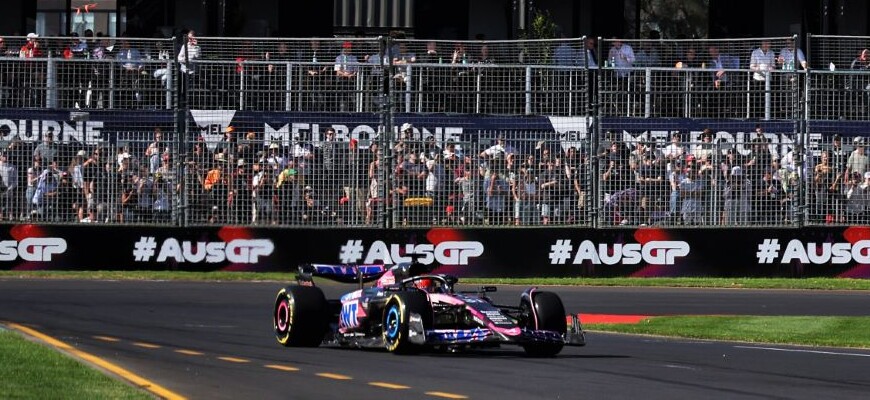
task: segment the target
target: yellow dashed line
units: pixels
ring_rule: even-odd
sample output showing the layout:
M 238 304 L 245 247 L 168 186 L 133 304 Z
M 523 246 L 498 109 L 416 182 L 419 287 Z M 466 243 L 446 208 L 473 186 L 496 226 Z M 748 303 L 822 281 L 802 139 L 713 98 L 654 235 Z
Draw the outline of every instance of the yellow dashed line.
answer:
M 269 365 L 264 365 L 265 368 L 268 368 L 283 371 L 291 372 L 295 371 L 299 371 L 299 368 L 288 366 L 283 365 L 267 364 Z
M 369 382 L 368 385 L 384 388 L 399 390 L 405 389 L 409 389 L 411 387 L 407 386 L 401 385 L 383 382 Z
M 141 342 L 134 342 L 133 345 L 139 347 L 150 349 L 157 349 L 162 347 L 159 345 L 149 343 Z
M 204 353 L 192 350 L 180 349 L 178 349 L 174 352 L 186 355 L 195 356 L 200 356 L 204 354 Z
M 65 343 L 27 327 L 14 323 L 7 323 L 8 326 L 20 332 L 39 339 L 48 344 L 58 349 L 61 349 L 78 358 L 86 361 L 117 375 L 150 392 L 162 398 L 170 400 L 185 400 L 186 398 L 159 385 L 151 381 L 98 357 L 74 348 Z
M 432 396 L 445 398 L 452 399 L 466 399 L 469 397 L 462 395 L 457 394 L 442 392 L 436 392 L 432 391 L 434 392 L 425 392 L 425 394 Z
M 353 379 L 352 377 L 344 375 L 328 373 L 318 373 L 315 375 L 325 378 L 339 380 L 349 380 Z
M 110 342 L 118 342 L 121 340 L 120 339 L 112 337 L 106 336 L 93 336 L 93 338 L 101 341 Z
M 218 359 L 225 361 L 236 363 L 249 363 L 250 361 L 251 360 L 241 358 L 231 357 L 218 357 Z

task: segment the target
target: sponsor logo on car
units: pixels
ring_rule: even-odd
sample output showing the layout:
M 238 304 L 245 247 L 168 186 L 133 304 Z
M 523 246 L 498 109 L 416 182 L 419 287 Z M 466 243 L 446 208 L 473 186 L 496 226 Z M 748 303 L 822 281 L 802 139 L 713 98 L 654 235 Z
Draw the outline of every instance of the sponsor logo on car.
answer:
M 478 328 L 473 329 L 460 329 L 456 330 L 450 329 L 443 329 L 427 331 L 427 337 L 428 337 L 437 342 L 464 342 L 481 341 L 492 335 L 490 329 Z
M 358 302 L 355 300 L 343 304 L 340 314 L 339 323 L 340 327 L 345 328 L 356 328 L 359 324 L 357 314 L 359 306 Z

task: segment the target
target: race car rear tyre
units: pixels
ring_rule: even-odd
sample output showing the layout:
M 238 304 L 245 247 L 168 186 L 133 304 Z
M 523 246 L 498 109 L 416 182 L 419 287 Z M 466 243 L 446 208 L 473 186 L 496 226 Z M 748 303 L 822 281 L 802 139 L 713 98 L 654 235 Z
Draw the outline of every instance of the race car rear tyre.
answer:
M 273 324 L 277 341 L 284 346 L 293 347 L 317 347 L 323 340 L 328 328 L 328 303 L 323 293 L 319 288 L 303 286 L 289 286 L 280 290 L 276 298 L 273 313 Z
M 532 303 L 531 305 L 525 297 L 521 301 L 521 308 L 527 317 L 525 318 L 526 328 L 556 332 L 564 335 L 567 330 L 567 323 L 564 308 L 560 298 L 555 294 L 551 292 L 532 292 Z M 549 357 L 554 356 L 560 352 L 563 347 L 563 343 L 538 343 L 532 344 L 522 345 L 527 355 L 535 357 Z
M 420 315 L 424 329 L 432 326 L 432 309 L 425 292 L 401 292 L 395 294 L 388 300 L 383 312 L 383 339 L 387 350 L 396 354 L 412 354 L 422 350 L 422 346 L 412 343 L 409 339 L 409 320 L 412 314 Z

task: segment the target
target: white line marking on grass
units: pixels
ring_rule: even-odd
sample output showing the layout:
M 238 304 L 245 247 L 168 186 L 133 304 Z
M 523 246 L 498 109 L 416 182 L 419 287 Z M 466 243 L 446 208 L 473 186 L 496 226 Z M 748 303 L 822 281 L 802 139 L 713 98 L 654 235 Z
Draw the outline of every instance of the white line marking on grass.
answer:
M 816 354 L 832 355 L 843 356 L 866 357 L 870 357 L 870 354 L 858 353 L 835 352 L 829 351 L 794 349 L 767 347 L 745 346 L 733 346 L 736 348 L 755 350 L 780 351 L 783 352 L 809 353 Z

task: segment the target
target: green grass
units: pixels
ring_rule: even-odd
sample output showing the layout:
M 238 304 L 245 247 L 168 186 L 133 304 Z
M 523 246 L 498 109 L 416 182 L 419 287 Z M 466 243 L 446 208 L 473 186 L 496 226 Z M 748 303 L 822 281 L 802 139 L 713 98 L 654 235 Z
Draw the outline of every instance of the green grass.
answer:
M 766 343 L 791 344 L 818 346 L 870 348 L 870 317 L 777 316 L 669 316 L 651 318 L 636 324 L 586 324 L 585 328 L 591 330 L 640 334 L 648 334 L 691 338 Z
M 826 278 L 462 278 L 461 283 L 481 285 L 490 284 L 541 285 L 658 287 L 732 288 L 781 289 L 844 290 L 870 290 L 870 279 Z M 295 270 L 281 273 L 227 272 L 223 271 L 211 272 L 155 271 L 0 271 L 0 278 L 92 279 L 113 280 L 168 280 L 191 281 L 265 281 L 290 282 L 295 280 Z
M 31 342 L 10 331 L 0 330 L 0 398 L 7 399 L 146 399 L 153 398 L 142 391 L 119 381 L 113 379 L 99 371 L 45 346 Z

